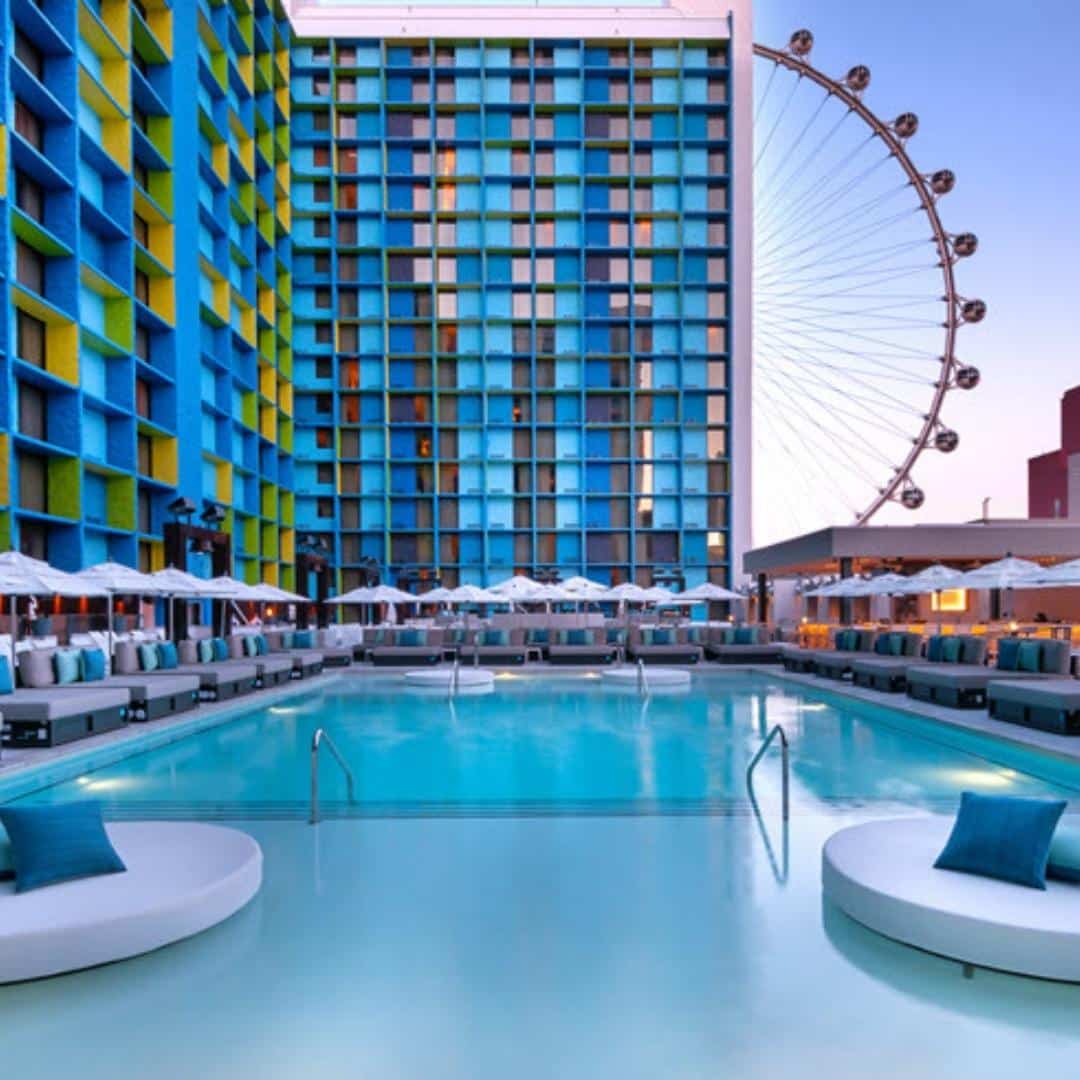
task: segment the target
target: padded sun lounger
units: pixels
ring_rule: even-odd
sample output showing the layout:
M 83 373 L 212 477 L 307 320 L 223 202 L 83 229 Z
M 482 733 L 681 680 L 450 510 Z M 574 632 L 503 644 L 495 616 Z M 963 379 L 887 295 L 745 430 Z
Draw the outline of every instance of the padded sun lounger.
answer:
M 462 646 L 460 654 L 462 663 L 477 663 L 481 665 L 500 666 L 513 666 L 524 665 L 526 658 L 526 646 L 522 645 L 468 645 Z
M 699 663 L 703 656 L 703 648 L 699 645 L 688 643 L 676 644 L 631 644 L 628 649 L 628 657 L 634 661 L 641 659 L 646 665 L 655 664 L 677 664 L 682 665 Z
M 948 635 L 949 639 L 960 647 L 955 661 L 949 661 L 942 656 L 942 649 L 947 636 L 935 635 L 927 642 L 928 656 L 876 656 L 871 659 L 859 659 L 851 665 L 854 685 L 886 692 L 904 692 L 907 688 L 907 675 L 909 670 L 915 667 L 926 667 L 936 663 L 951 664 L 959 663 L 982 666 L 986 651 L 986 639 L 980 636 L 968 635 Z
M 975 665 L 942 663 L 909 669 L 907 676 L 909 697 L 951 707 L 982 707 L 986 705 L 988 688 L 993 682 L 1010 681 L 1039 681 L 1058 678 L 1067 674 L 1071 655 L 1071 644 L 1066 641 L 1043 639 L 1032 639 L 1039 649 L 1038 671 L 1020 670 L 1010 667 L 1001 667 L 1001 647 L 999 643 L 999 666 L 992 668 Z
M 293 668 L 291 657 L 280 655 L 250 654 L 244 645 L 244 635 L 232 635 L 227 642 L 229 650 L 230 662 L 238 662 L 254 665 L 256 672 L 256 686 L 260 689 L 278 685 L 290 681 Z
M 993 718 L 1061 734 L 1072 735 L 1080 734 L 1080 680 L 1069 677 L 1054 679 L 1017 681 L 1007 680 L 991 682 L 987 690 L 989 713 Z
M 780 660 L 785 670 L 797 673 L 814 673 L 817 657 L 829 651 L 828 650 L 816 649 L 808 649 L 790 645 L 784 645 L 780 651 Z
M 554 665 L 611 665 L 616 661 L 618 653 L 617 646 L 604 644 L 585 644 L 577 645 L 552 643 L 547 648 L 547 660 Z
M 200 680 L 191 675 L 177 675 L 173 670 L 163 674 L 173 678 L 157 677 L 153 674 L 117 675 L 89 683 L 81 682 L 60 685 L 54 688 L 63 692 L 76 693 L 99 688 L 113 688 L 129 690 L 131 701 L 128 716 L 129 721 L 145 722 L 190 710 L 199 704 Z
M 707 658 L 716 660 L 725 664 L 738 664 L 779 663 L 783 659 L 784 649 L 781 643 L 734 644 L 707 642 L 704 647 Z
M 178 650 L 181 662 L 174 668 L 155 668 L 151 670 L 138 670 L 138 652 L 132 643 L 121 643 L 116 646 L 114 666 L 119 674 L 134 674 L 141 678 L 166 679 L 181 676 L 193 676 L 199 679 L 200 700 L 216 702 L 226 700 L 252 692 L 256 687 L 258 676 L 254 663 L 246 661 L 197 662 L 197 643 L 189 640 L 179 643 Z
M 52 747 L 123 727 L 126 723 L 131 698 L 128 690 L 120 688 L 96 689 L 80 688 L 80 693 L 64 692 L 55 687 L 20 689 L 0 696 L 0 710 L 7 733 L 3 742 L 13 747 Z
M 432 666 L 441 662 L 443 654 L 442 645 L 421 645 L 413 646 L 381 645 L 372 649 L 370 653 L 373 665 L 381 667 L 421 666 Z
M 835 679 L 842 679 L 850 674 L 854 674 L 855 665 L 881 659 L 917 659 L 922 635 L 906 632 L 890 631 L 878 634 L 875 638 L 871 649 L 856 652 L 839 650 L 819 654 L 815 661 L 816 674 Z M 860 640 L 860 645 L 866 644 Z

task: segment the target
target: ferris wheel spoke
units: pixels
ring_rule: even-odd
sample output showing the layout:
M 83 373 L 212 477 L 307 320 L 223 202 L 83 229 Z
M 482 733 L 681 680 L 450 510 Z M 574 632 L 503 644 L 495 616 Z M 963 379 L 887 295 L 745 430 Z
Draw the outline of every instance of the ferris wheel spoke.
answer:
M 851 250 L 858 247 L 861 237 L 840 247 L 832 244 L 826 253 L 829 257 L 818 258 L 798 264 L 793 264 L 775 260 L 775 269 L 771 272 L 765 271 L 759 282 L 759 288 L 783 277 L 785 269 L 796 274 L 804 270 L 832 267 L 840 267 L 869 258 L 877 262 L 890 262 L 895 258 L 925 247 L 928 242 L 924 239 L 910 239 L 898 242 L 888 246 L 869 250 Z
M 798 90 L 799 84 L 796 82 L 792 87 L 790 92 L 784 104 L 779 111 L 770 131 L 766 137 L 757 154 L 754 161 L 754 168 L 757 168 L 762 156 L 767 152 L 769 145 L 783 121 L 785 112 Z

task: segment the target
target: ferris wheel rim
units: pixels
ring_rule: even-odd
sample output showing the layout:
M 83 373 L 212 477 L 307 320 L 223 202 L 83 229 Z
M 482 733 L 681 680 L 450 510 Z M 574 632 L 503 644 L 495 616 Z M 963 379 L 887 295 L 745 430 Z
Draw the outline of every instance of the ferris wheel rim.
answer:
M 938 212 L 937 200 L 951 188 L 952 173 L 942 170 L 949 178 L 950 187 L 936 193 L 931 185 L 939 173 L 928 176 L 919 170 L 906 150 L 906 139 L 897 134 L 896 123 L 885 122 L 863 102 L 862 93 L 869 80 L 869 70 L 859 67 L 851 68 L 848 79 L 860 72 L 866 76 L 861 88 L 855 89 L 815 68 L 807 59 L 814 40 L 807 30 L 793 34 L 789 47 L 781 49 L 754 43 L 753 54 L 814 83 L 858 116 L 885 145 L 891 157 L 897 161 L 917 195 L 920 208 L 929 221 L 943 279 L 944 291 L 941 300 L 946 309 L 944 350 L 939 359 L 939 374 L 921 428 L 912 438 L 912 447 L 864 510 L 856 512 L 854 525 L 864 525 L 889 502 L 902 502 L 904 492 L 914 489 L 918 494 L 921 506 L 922 493 L 911 480 L 914 466 L 938 433 L 949 434 L 955 447 L 955 432 L 947 431 L 941 423 L 941 413 L 947 395 L 956 385 L 956 373 L 959 366 L 956 355 L 957 330 L 967 320 L 961 317 L 961 306 L 965 303 L 956 286 L 954 267 L 959 256 Z M 799 55 L 793 47 L 800 36 L 805 39 Z M 982 301 L 971 301 L 980 306 L 985 313 Z

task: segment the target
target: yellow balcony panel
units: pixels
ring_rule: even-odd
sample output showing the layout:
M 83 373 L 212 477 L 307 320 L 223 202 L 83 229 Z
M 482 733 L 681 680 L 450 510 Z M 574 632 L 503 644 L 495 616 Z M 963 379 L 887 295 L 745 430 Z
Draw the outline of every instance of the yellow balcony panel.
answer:
M 14 283 L 10 295 L 14 306 L 46 324 L 46 370 L 51 374 L 77 385 L 79 380 L 78 325 L 60 311 L 31 294 L 23 291 L 21 287 Z
M 130 124 L 127 115 L 120 109 L 115 101 L 85 68 L 80 68 L 80 96 L 89 109 L 98 116 L 99 130 L 92 133 L 106 152 L 124 171 L 130 171 L 132 156 Z
M 231 506 L 233 499 L 233 470 L 231 462 L 219 461 L 216 464 L 216 481 L 215 496 L 218 502 L 226 506 Z
M 178 471 L 178 448 L 176 436 L 163 435 L 156 429 L 140 422 L 138 429 L 140 434 L 151 438 L 151 478 L 174 487 L 177 483 Z
M 146 217 L 141 211 L 152 205 L 136 191 L 135 212 L 148 223 L 147 251 L 157 265 L 168 273 L 173 273 L 175 264 L 175 251 L 174 228 L 171 222 L 161 219 Z
M 293 530 L 289 529 L 280 529 L 280 560 L 289 564 L 295 560 L 295 534 Z
M 279 409 L 282 413 L 288 416 L 292 416 L 293 412 L 293 395 L 294 389 L 292 383 L 286 379 L 279 378 L 277 382 L 277 401 Z
M 261 394 L 267 399 L 271 401 L 276 400 L 275 394 L 276 382 L 276 374 L 272 366 L 264 365 L 259 365 L 259 389 Z
M 260 435 L 268 441 L 276 443 L 277 435 L 277 411 L 276 406 L 272 403 L 267 403 L 260 406 Z
M 89 45 L 96 55 L 104 60 L 110 60 L 115 57 L 126 57 L 130 50 L 130 33 L 129 0 L 101 0 L 95 6 L 84 0 L 79 4 L 79 33 L 83 40 Z
M 227 90 L 227 57 L 223 44 L 217 37 L 211 25 L 200 10 L 198 20 L 198 33 L 209 59 L 209 64 L 212 74 L 223 90 Z
M 244 86 L 250 96 L 254 91 L 255 77 L 255 69 L 254 56 L 250 53 L 245 55 L 241 55 L 236 58 L 236 65 Z

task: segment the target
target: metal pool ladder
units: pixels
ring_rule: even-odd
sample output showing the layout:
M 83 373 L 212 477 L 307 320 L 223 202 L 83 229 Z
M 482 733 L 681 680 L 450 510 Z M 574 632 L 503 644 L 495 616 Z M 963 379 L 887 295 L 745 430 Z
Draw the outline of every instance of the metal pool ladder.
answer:
M 755 808 L 757 804 L 753 788 L 753 774 L 756 767 L 769 748 L 774 738 L 779 736 L 781 747 L 782 771 L 782 816 L 785 823 L 789 818 L 789 746 L 785 731 L 780 724 L 776 724 L 770 730 L 749 764 L 746 771 L 746 781 L 749 797 Z
M 640 656 L 637 660 L 637 692 L 647 699 L 650 695 L 645 669 L 644 661 Z
M 325 742 L 346 776 L 349 803 L 355 802 L 353 773 L 333 741 L 325 729 L 320 727 L 313 734 L 311 746 L 311 799 L 309 824 L 316 825 L 320 822 L 319 803 L 319 788 L 318 769 L 320 745 Z

